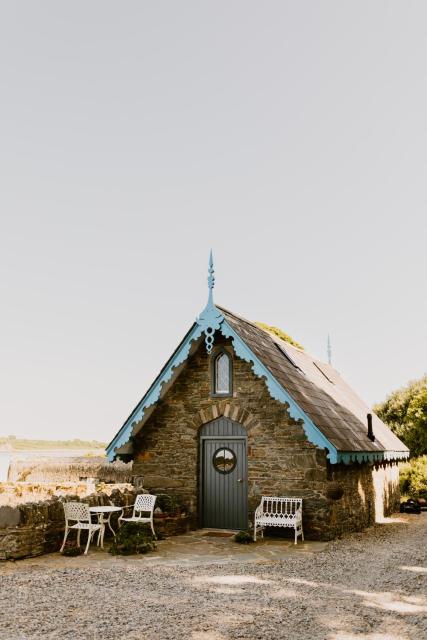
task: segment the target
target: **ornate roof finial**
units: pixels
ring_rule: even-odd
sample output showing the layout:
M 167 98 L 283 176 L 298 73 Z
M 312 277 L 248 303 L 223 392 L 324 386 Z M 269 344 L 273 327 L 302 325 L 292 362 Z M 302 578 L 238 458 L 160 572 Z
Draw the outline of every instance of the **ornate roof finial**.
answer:
M 213 338 L 215 330 L 219 329 L 221 323 L 224 319 L 223 315 L 215 306 L 213 300 L 213 290 L 215 282 L 213 258 L 212 249 L 210 252 L 208 267 L 208 287 L 209 291 L 208 300 L 205 308 L 197 319 L 197 323 L 203 328 L 205 335 L 206 348 L 209 354 L 212 350 L 213 342 Z
M 207 278 L 208 284 L 209 292 L 208 303 L 208 307 L 209 305 L 213 306 L 213 290 L 215 283 L 215 278 L 214 274 L 215 272 L 214 268 L 213 259 L 212 249 L 211 248 L 210 252 L 208 272 L 208 280 Z

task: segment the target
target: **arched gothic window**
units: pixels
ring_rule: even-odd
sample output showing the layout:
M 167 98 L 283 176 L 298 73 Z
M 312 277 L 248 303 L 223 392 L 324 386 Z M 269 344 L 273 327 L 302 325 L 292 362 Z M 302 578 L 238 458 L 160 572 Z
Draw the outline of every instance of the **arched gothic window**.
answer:
M 221 350 L 220 352 L 214 355 L 213 366 L 213 395 L 232 395 L 232 374 L 231 357 L 225 350 Z

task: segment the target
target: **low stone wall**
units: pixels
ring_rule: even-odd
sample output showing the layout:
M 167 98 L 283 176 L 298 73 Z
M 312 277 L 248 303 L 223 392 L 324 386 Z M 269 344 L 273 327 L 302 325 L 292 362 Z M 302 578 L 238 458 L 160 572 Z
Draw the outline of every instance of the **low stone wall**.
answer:
M 46 553 L 58 551 L 61 545 L 64 533 L 64 519 L 63 500 L 56 497 L 43 502 L 22 504 L 15 507 L 7 506 L 0 507 L 0 560 L 15 559 L 38 556 Z M 115 505 L 119 506 L 132 505 L 135 500 L 136 492 L 127 492 L 113 491 L 110 497 L 104 494 L 94 494 L 86 497 L 84 501 L 91 506 L 106 505 L 110 504 L 110 500 Z M 67 501 L 73 500 L 79 500 L 78 496 L 67 496 Z M 110 533 L 106 530 L 106 536 Z
M 160 537 L 168 537 L 187 533 L 190 529 L 194 529 L 190 516 L 182 514 L 184 515 L 172 516 L 168 516 L 165 518 L 154 516 L 154 527 L 156 534 Z
M 0 506 L 0 560 L 15 560 L 59 551 L 64 535 L 64 522 L 63 498 L 54 497 L 44 502 L 22 504 L 14 507 L 10 506 Z M 191 518 L 186 514 L 174 516 L 154 516 L 154 528 L 159 537 L 167 537 L 187 532 L 192 526 Z M 92 506 L 110 505 L 110 501 L 116 506 L 128 506 L 134 504 L 136 495 L 145 491 L 141 490 L 123 491 L 115 490 L 109 496 L 105 494 L 93 494 L 85 498 L 84 502 Z M 117 519 L 121 512 L 112 515 L 111 520 L 113 526 L 117 531 Z M 67 496 L 66 501 L 76 500 L 80 502 L 79 496 Z M 76 534 L 70 533 L 67 540 L 75 539 Z M 107 527 L 105 534 L 107 539 L 111 534 Z M 131 515 L 130 508 L 124 515 Z

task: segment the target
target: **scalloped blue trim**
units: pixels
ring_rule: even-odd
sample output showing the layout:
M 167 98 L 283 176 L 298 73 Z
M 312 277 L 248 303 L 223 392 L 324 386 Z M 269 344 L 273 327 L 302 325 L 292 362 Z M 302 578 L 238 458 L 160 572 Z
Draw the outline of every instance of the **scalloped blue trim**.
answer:
M 338 452 L 338 463 L 342 463 L 347 465 L 356 462 L 360 463 L 367 462 L 377 462 L 404 459 L 409 458 L 409 452 L 405 451 L 394 451 L 386 450 L 388 451 L 372 452 Z

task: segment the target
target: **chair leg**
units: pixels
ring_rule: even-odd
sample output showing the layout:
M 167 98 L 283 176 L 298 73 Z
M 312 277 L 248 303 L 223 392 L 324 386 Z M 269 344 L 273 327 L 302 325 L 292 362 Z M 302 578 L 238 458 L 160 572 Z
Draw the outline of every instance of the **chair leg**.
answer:
M 65 529 L 63 542 L 61 547 L 60 550 L 61 554 L 64 549 L 67 538 L 69 531 L 68 525 L 67 527 L 66 525 Z
M 153 535 L 154 539 L 157 539 L 157 536 L 156 536 L 153 524 L 153 520 L 151 518 L 150 523 L 151 528 Z
M 80 547 L 80 543 L 81 531 L 82 530 L 78 529 L 77 536 L 77 546 Z
M 297 544 L 297 540 L 298 532 L 297 527 L 295 527 L 295 539 L 294 543 L 295 545 Z
M 89 528 L 88 530 L 88 537 L 86 546 L 84 554 L 87 555 L 89 547 L 93 534 Z

